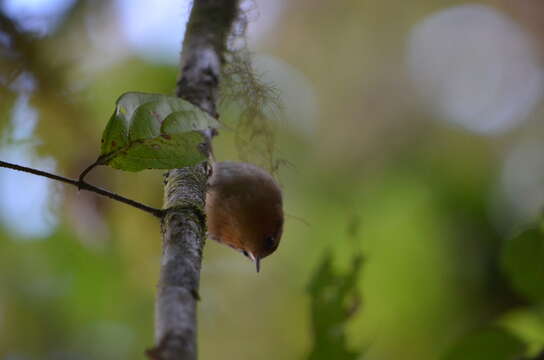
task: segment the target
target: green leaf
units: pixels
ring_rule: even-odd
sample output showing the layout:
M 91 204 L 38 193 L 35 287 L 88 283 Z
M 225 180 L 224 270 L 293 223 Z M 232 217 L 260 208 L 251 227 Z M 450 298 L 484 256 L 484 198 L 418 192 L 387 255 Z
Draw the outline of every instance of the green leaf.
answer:
M 540 301 L 544 300 L 544 237 L 540 229 L 536 228 L 532 228 L 511 239 L 507 240 L 504 245 L 501 258 L 502 266 L 510 281 L 514 289 L 527 298 L 534 301 Z
M 507 331 L 497 328 L 490 328 L 476 333 L 470 334 L 463 338 L 451 348 L 443 358 L 443 360 L 516 360 L 525 354 L 525 346 L 522 341 Z
M 102 138 L 101 153 L 97 163 L 128 171 L 138 171 L 149 168 L 158 169 L 168 169 L 194 165 L 205 160 L 207 156 L 200 148 L 200 144 L 205 143 L 206 139 L 203 132 L 210 128 L 217 128 L 219 124 L 216 120 L 195 106 L 180 98 L 158 94 L 151 94 L 131 92 L 123 94 L 117 101 L 115 110 L 104 131 Z
M 500 321 L 501 326 L 522 339 L 527 346 L 527 355 L 531 358 L 538 356 L 544 349 L 544 314 L 538 307 L 531 306 L 524 308 L 518 308 L 510 311 L 501 316 Z

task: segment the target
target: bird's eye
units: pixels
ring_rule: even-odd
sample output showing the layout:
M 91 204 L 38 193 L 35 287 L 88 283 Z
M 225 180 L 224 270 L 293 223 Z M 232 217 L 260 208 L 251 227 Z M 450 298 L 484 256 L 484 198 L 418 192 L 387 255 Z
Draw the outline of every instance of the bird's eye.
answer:
M 265 239 L 265 244 L 266 248 L 271 249 L 272 249 L 276 246 L 276 242 L 274 237 L 272 236 L 267 236 Z
M 247 251 L 243 250 L 242 252 L 244 256 L 249 257 L 249 253 Z

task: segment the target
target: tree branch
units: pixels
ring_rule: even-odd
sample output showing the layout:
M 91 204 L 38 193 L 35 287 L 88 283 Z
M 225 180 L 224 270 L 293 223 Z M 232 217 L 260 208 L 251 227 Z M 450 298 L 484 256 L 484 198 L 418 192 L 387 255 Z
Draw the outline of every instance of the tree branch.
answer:
M 204 206 L 208 167 L 206 163 L 195 167 L 172 170 L 166 175 L 165 196 L 165 207 L 167 213 L 162 222 L 163 249 L 160 278 L 156 304 L 156 320 L 155 329 L 156 347 L 146 352 L 151 359 L 162 360 L 197 360 L 196 332 L 196 305 L 198 294 L 202 254 L 205 238 L 205 227 Z M 195 0 L 191 13 L 181 55 L 181 75 L 177 83 L 176 94 L 192 103 L 217 118 L 216 108 L 218 87 L 226 40 L 238 11 L 238 0 Z
M 223 56 L 226 46 L 226 40 L 238 12 L 238 0 L 195 0 L 188 24 L 181 57 L 181 75 L 178 81 L 176 94 L 198 106 L 214 117 L 218 117 L 216 109 L 218 86 Z
M 23 166 L 2 161 L 0 161 L 0 167 L 7 168 L 40 176 L 75 186 L 79 189 L 89 191 L 123 203 L 147 212 L 158 218 L 163 218 L 165 212 L 164 210 L 151 207 L 109 191 L 95 186 L 85 182 L 82 180 L 78 180 L 72 179 L 58 175 L 36 169 Z

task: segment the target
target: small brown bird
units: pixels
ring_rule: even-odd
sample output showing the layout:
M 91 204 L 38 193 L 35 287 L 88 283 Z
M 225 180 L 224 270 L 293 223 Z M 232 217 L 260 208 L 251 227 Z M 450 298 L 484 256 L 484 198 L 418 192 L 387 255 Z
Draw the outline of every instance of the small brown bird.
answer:
M 260 268 L 260 260 L 274 252 L 279 244 L 283 229 L 282 193 L 280 188 L 272 176 L 262 169 L 254 165 L 246 163 L 226 161 L 213 164 L 211 176 L 209 180 L 205 208 L 207 218 L 208 236 L 212 239 L 238 250 L 255 262 L 258 273 Z

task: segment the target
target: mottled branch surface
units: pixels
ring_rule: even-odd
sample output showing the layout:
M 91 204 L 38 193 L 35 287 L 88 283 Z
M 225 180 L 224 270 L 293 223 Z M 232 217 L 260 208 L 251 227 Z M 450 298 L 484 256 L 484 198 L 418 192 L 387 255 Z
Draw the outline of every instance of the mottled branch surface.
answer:
M 181 97 L 202 108 L 213 116 L 217 117 L 216 108 L 219 78 L 223 61 L 223 54 L 226 47 L 226 40 L 238 11 L 238 0 L 195 0 L 188 25 L 181 56 L 181 75 L 177 85 L 177 96 Z
M 153 359 L 196 359 L 196 303 L 198 299 L 199 276 L 205 235 L 205 218 L 203 212 L 205 196 L 206 173 L 203 165 L 195 168 L 186 168 L 170 171 L 166 177 L 165 198 L 165 207 L 169 209 L 162 223 L 163 251 L 160 280 L 156 305 L 156 322 L 155 327 L 157 347 L 151 353 L 155 355 Z
M 165 201 L 164 208 L 168 210 L 162 222 L 163 251 L 156 307 L 156 322 L 155 327 L 156 347 L 148 352 L 150 358 L 160 360 L 197 360 L 197 343 L 196 306 L 198 295 L 202 254 L 205 238 L 205 223 L 204 206 L 208 167 L 206 163 L 192 168 L 186 168 L 170 171 L 165 177 Z M 219 117 L 216 108 L 219 79 L 227 37 L 236 18 L 238 10 L 238 0 L 194 0 L 181 55 L 181 75 L 177 83 L 177 95 L 195 104 L 215 117 Z

